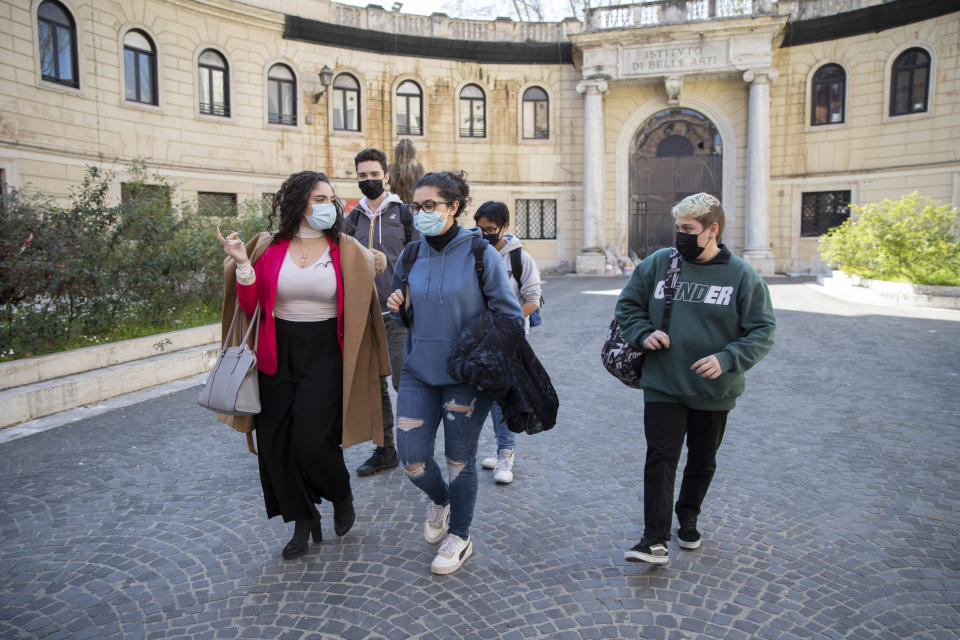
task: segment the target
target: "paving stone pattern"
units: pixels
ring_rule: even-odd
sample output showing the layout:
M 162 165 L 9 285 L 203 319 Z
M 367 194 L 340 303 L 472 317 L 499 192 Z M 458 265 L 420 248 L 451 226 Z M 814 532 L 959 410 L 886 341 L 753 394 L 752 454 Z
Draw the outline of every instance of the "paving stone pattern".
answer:
M 0 445 L 0 638 L 180 638 L 509 639 L 679 638 L 850 639 L 957 638 L 960 630 L 960 488 L 957 455 L 960 450 L 960 313 L 859 306 L 839 301 L 792 280 L 772 280 L 779 321 L 776 349 L 749 376 L 747 393 L 731 415 L 717 473 L 700 522 L 705 544 L 696 552 L 681 551 L 670 541 L 670 565 L 654 567 L 624 563 L 623 551 L 639 539 L 642 528 L 642 394 L 622 386 L 599 367 L 599 349 L 616 297 L 582 292 L 620 288 L 625 279 L 564 277 L 549 280 L 543 325 L 533 331 L 532 342 L 554 378 L 562 403 L 559 425 L 550 433 L 521 437 L 514 484 L 497 487 L 483 470 L 473 530 L 475 553 L 460 572 L 444 577 L 429 574 L 434 548 L 421 538 L 426 499 L 398 470 L 353 482 L 359 516 L 353 530 L 341 540 L 333 535 L 331 507 L 322 504 L 327 541 L 292 563 L 279 558 L 291 526 L 264 517 L 255 458 L 245 451 L 243 439 L 196 405 L 194 388 Z M 370 447 L 362 444 L 346 453 L 351 471 L 367 456 Z M 494 448 L 489 426 L 483 437 L 481 456 Z

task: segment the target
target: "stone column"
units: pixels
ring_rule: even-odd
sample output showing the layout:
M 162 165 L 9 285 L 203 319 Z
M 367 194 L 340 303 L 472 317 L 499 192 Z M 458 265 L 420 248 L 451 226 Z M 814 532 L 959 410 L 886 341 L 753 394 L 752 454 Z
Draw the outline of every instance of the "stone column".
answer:
M 605 274 L 605 257 L 603 253 L 605 242 L 604 196 L 605 192 L 604 177 L 604 128 L 603 95 L 608 89 L 606 81 L 602 79 L 588 79 L 579 83 L 575 89 L 584 96 L 584 158 L 583 169 L 584 203 L 582 227 L 582 248 L 576 259 L 576 273 L 593 274 Z
M 770 209 L 769 199 L 770 169 L 770 102 L 769 83 L 778 77 L 778 71 L 771 68 L 747 70 L 742 77 L 750 85 L 748 123 L 748 155 L 746 217 L 746 241 L 743 256 L 761 275 L 774 275 L 775 259 L 770 247 L 769 231 Z

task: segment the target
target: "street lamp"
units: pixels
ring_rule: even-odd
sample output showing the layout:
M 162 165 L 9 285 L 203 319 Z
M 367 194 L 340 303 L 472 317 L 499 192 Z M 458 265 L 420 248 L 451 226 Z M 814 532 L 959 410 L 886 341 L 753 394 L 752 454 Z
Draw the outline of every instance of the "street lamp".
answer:
M 313 101 L 315 104 L 319 102 L 320 98 L 332 81 L 333 71 L 325 64 L 319 73 L 320 82 L 322 86 L 321 90 L 313 95 Z

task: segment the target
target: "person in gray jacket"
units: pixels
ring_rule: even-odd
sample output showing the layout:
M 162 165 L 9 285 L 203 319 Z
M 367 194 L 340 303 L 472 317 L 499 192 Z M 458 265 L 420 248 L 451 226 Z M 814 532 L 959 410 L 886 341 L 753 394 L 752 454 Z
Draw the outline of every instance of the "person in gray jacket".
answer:
M 484 237 L 501 254 L 513 292 L 521 306 L 525 324 L 525 332 L 529 334 L 531 316 L 539 309 L 541 298 L 541 285 L 539 269 L 530 254 L 523 249 L 520 240 L 506 231 L 509 225 L 509 208 L 502 202 L 488 201 L 481 205 L 473 216 Z M 486 470 L 494 469 L 494 480 L 502 485 L 513 482 L 513 468 L 515 460 L 517 435 L 508 428 L 500 407 L 494 402 L 490 412 L 497 443 L 496 455 L 482 459 L 481 466 Z
M 356 239 L 370 250 L 382 252 L 386 260 L 386 269 L 375 278 L 382 315 L 388 313 L 386 302 L 391 292 L 396 261 L 406 244 L 419 238 L 419 234 L 413 225 L 413 215 L 397 195 L 384 190 L 390 179 L 386 155 L 378 149 L 364 149 L 355 156 L 355 166 L 360 189 L 363 195 L 358 204 L 345 219 L 344 232 Z M 381 471 L 397 467 L 399 463 L 394 440 L 394 414 L 386 379 L 381 377 L 381 400 L 383 417 L 384 445 L 377 447 L 369 458 L 357 468 L 358 477 L 369 476 Z M 407 330 L 395 323 L 387 321 L 385 327 L 392 372 L 392 385 L 397 391 L 403 363 L 403 346 Z

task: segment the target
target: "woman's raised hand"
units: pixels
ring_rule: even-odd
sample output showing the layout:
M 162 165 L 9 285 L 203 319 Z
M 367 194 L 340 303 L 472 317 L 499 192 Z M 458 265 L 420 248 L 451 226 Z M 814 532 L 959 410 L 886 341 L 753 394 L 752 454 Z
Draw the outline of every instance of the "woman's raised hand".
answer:
M 397 289 L 387 298 L 387 306 L 390 311 L 398 313 L 404 301 L 404 296 L 401 290 Z
M 245 245 L 239 236 L 239 232 L 235 231 L 231 233 L 225 238 L 222 236 L 218 224 L 216 230 L 218 240 L 221 242 L 226 253 L 240 265 L 248 262 L 248 258 Z

